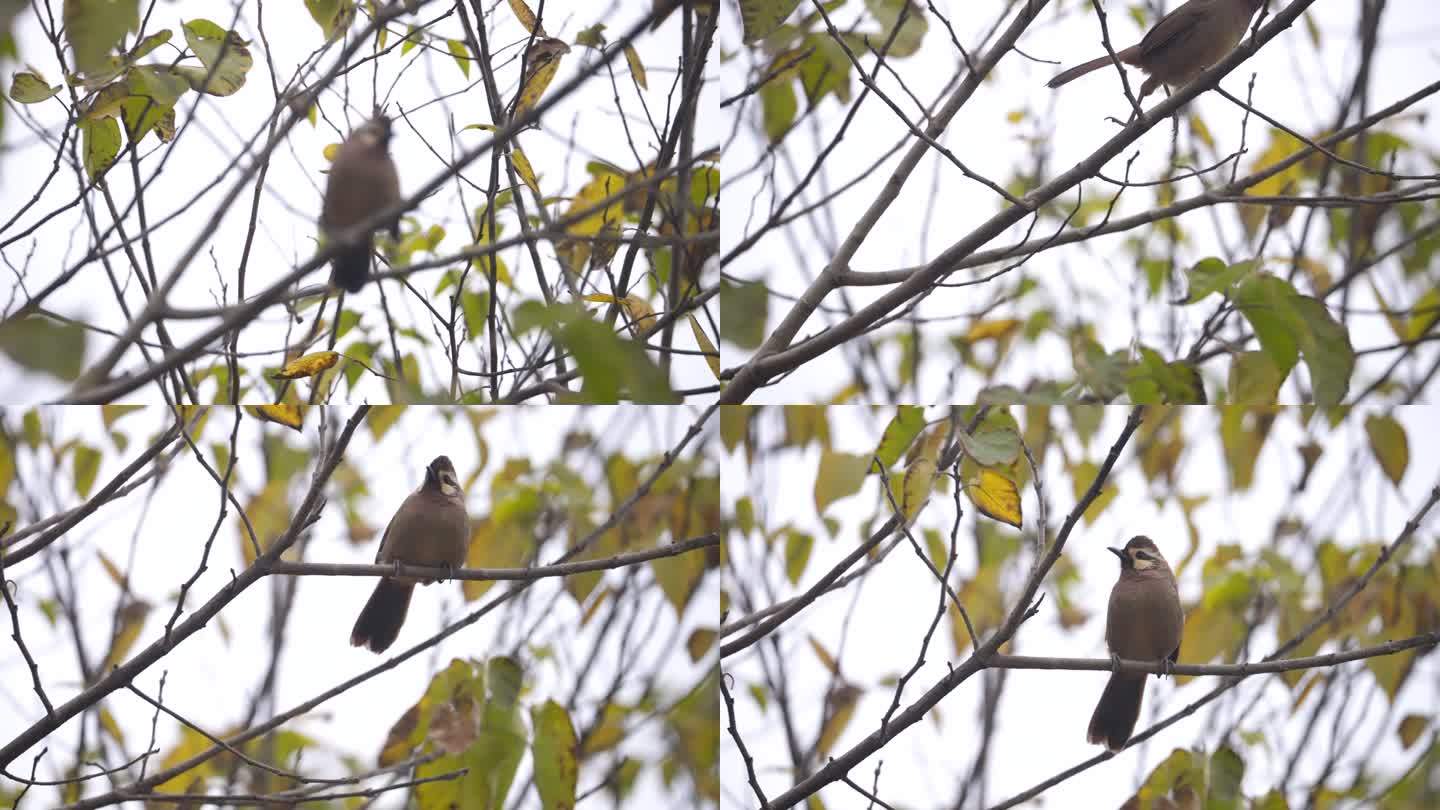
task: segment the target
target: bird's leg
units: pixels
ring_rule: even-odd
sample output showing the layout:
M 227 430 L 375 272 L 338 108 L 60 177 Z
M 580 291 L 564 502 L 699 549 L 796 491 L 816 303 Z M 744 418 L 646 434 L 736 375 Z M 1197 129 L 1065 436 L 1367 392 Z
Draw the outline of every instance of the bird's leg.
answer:
M 1173 667 L 1175 663 L 1175 655 L 1165 657 L 1160 660 L 1160 674 L 1162 677 L 1167 676 L 1173 676 Z
M 1111 671 L 1115 674 L 1119 674 L 1121 667 L 1121 658 L 1113 649 L 1109 654 L 1111 661 Z

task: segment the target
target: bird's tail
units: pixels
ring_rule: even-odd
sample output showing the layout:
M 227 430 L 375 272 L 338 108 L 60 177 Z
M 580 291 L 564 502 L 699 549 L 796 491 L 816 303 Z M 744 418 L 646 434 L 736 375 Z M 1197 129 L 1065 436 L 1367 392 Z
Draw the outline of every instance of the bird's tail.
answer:
M 1077 78 L 1112 63 L 1108 54 L 1072 67 L 1055 76 L 1046 85 L 1051 88 L 1057 88 Z M 1125 61 L 1123 52 L 1116 55 L 1124 62 Z
M 353 646 L 363 646 L 376 653 L 383 652 L 396 640 L 405 620 L 414 586 L 387 578 L 381 578 L 355 623 L 350 640 Z
M 1133 732 L 1141 706 L 1146 675 L 1142 673 L 1117 673 L 1112 673 L 1091 718 L 1087 732 L 1087 742 L 1094 744 L 1104 744 L 1109 751 L 1118 751 L 1124 747 Z
M 367 239 L 354 247 L 345 248 L 335 255 L 332 261 L 332 282 L 350 292 L 355 293 L 362 289 L 368 278 L 371 258 L 371 247 Z

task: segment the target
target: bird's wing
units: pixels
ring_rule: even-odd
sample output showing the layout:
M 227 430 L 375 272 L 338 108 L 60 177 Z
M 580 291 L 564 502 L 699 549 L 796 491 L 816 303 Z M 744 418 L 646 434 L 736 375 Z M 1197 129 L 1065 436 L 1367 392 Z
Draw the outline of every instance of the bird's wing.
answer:
M 1157 52 L 1175 47 L 1195 35 L 1199 18 L 1208 13 L 1207 4 L 1191 2 L 1176 8 L 1166 15 L 1145 35 L 1137 46 L 1139 53 L 1138 62 L 1143 62 L 1145 58 Z

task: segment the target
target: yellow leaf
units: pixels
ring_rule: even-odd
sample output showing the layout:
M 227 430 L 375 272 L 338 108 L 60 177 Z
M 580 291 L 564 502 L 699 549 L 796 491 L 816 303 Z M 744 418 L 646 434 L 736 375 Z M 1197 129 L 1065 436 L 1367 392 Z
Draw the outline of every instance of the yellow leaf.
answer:
M 849 723 L 862 693 L 857 687 L 843 683 L 834 690 L 827 701 L 826 718 L 817 745 L 818 752 L 823 756 L 830 751 Z
M 454 59 L 462 71 L 466 78 L 468 78 L 470 67 L 471 55 L 467 45 L 464 41 L 456 39 L 447 39 L 446 42 L 447 49 Z
M 1017 527 L 1021 527 L 1022 517 L 1021 502 L 1017 487 L 1011 479 L 989 468 L 981 468 L 975 482 L 965 485 L 966 494 L 980 512 L 989 517 Z
M 123 746 L 125 742 L 125 739 L 123 731 L 114 717 L 106 708 L 100 707 L 99 718 L 101 727 L 112 740 L 119 743 Z
M 699 628 L 692 632 L 687 640 L 686 647 L 692 662 L 698 662 L 713 645 L 716 635 L 715 628 Z
M 108 671 L 124 662 L 127 655 L 142 629 L 151 607 L 147 602 L 135 601 L 126 605 L 120 612 L 120 624 L 114 641 L 102 667 L 102 671 Z
M 188 727 L 182 727 L 180 731 L 180 738 L 161 760 L 160 768 L 165 769 L 185 761 L 207 750 L 213 744 L 205 735 Z M 180 793 L 200 788 L 208 777 L 214 774 L 215 761 L 202 763 L 194 768 L 180 772 L 172 778 L 156 786 L 154 790 L 159 793 Z M 225 736 L 229 736 L 230 732 L 221 732 Z
M 253 417 L 266 421 L 273 422 L 300 431 L 303 423 L 303 414 L 299 406 L 282 404 L 270 404 L 257 406 L 245 406 L 246 411 Z
M 103 569 L 107 575 L 117 587 L 125 587 L 126 578 L 124 574 L 116 564 L 103 552 L 99 552 L 99 558 Z
M 913 461 L 907 468 L 904 475 L 901 493 L 901 497 L 897 499 L 907 526 L 911 525 L 928 500 L 937 472 L 936 462 L 931 456 L 921 456 Z
M 1190 115 L 1188 120 L 1191 131 L 1195 136 L 1209 148 L 1214 149 L 1215 145 L 1213 136 L 1202 118 L 1198 115 Z
M 523 0 L 509 0 L 509 5 L 522 26 L 529 33 L 537 33 L 537 22 L 534 14 L 528 6 Z M 545 35 L 542 27 L 538 32 L 541 36 Z
M 516 171 L 536 195 L 541 195 L 537 180 L 530 162 L 518 146 L 511 150 L 511 161 Z
M 720 377 L 720 359 L 717 349 L 705 333 L 695 316 L 691 314 L 688 318 L 698 346 L 705 354 L 705 359 L 718 381 Z
M 246 503 L 244 517 L 248 517 L 248 528 L 241 516 L 237 516 L 237 538 L 246 567 L 255 562 L 257 543 L 261 554 L 265 552 L 276 538 L 288 529 L 291 516 L 288 502 L 286 481 L 272 480 Z M 253 544 L 249 533 L 252 528 L 256 536 Z
M 1086 461 L 1074 465 L 1071 469 L 1073 491 L 1078 502 L 1089 489 L 1092 483 L 1099 474 L 1099 468 L 1094 462 Z M 1117 490 L 1113 484 L 1107 483 L 1101 489 L 1093 501 L 1088 505 L 1083 516 L 1087 526 L 1092 524 L 1114 498 Z
M 568 46 L 561 40 L 549 38 L 540 39 L 536 38 L 526 55 L 526 71 L 516 98 L 511 118 L 512 121 L 521 119 L 535 107 L 557 71 L 561 59 L 569 50 Z
M 581 746 L 582 756 L 589 757 L 615 747 L 625 736 L 625 721 L 626 709 L 610 701 L 604 707 L 599 725 L 595 727 L 592 733 Z
M 1368 415 L 1365 420 L 1365 428 L 1372 452 L 1386 475 L 1393 483 L 1398 486 L 1408 466 L 1408 442 L 1406 433 L 1403 427 L 1392 415 Z
M 1404 748 L 1409 749 L 1415 742 L 1428 724 L 1428 719 L 1425 715 L 1417 714 L 1409 714 L 1404 717 L 1398 727 L 1397 731 Z
M 271 375 L 272 379 L 286 379 L 290 380 L 314 376 L 334 366 L 338 360 L 340 355 L 333 351 L 322 351 L 302 356 L 285 364 L 280 370 Z
M 632 77 L 638 86 L 642 89 L 648 89 L 645 69 L 637 52 L 632 45 L 627 43 L 624 48 L 624 52 Z
M 630 322 L 629 326 L 631 333 L 637 337 L 652 325 L 657 315 L 647 301 L 632 295 L 628 295 L 620 302 Z
M 835 658 L 824 646 L 820 641 L 815 638 L 813 634 L 808 636 L 808 641 L 822 664 L 831 674 L 839 675 L 839 665 Z
M 1018 319 L 1008 318 L 984 321 L 973 324 L 965 336 L 965 340 L 972 343 L 988 339 L 998 339 L 1009 335 L 1022 324 Z
M 634 295 L 629 295 L 617 300 L 613 295 L 596 293 L 583 296 L 583 300 L 590 302 L 612 304 L 619 303 L 626 314 L 629 328 L 632 334 L 637 336 L 653 322 L 656 315 L 648 302 Z
M 323 149 L 323 157 L 329 162 L 333 162 L 338 154 L 340 147 L 340 143 L 332 143 L 326 145 Z

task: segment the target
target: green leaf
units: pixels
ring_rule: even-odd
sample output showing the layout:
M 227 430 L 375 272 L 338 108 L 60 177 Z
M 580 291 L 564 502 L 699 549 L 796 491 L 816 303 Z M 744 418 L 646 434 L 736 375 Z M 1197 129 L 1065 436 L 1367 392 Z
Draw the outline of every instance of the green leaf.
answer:
M 126 33 L 139 30 L 139 0 L 65 0 L 63 7 L 64 34 L 74 52 L 76 65 L 81 73 L 92 73 L 112 68 L 111 54 Z
M 158 47 L 169 42 L 173 35 L 172 31 L 167 28 L 147 36 L 134 46 L 127 55 L 127 60 L 132 63 L 154 51 Z
M 603 48 L 606 42 L 606 39 L 603 32 L 606 27 L 605 23 L 598 23 L 580 31 L 576 36 L 573 44 L 598 49 Z
M 319 26 L 328 40 L 334 40 L 353 21 L 354 9 L 352 0 L 305 0 L 305 5 L 315 23 Z
M 50 86 L 39 73 L 28 71 L 13 73 L 13 80 L 10 91 L 10 98 L 18 103 L 27 104 L 38 103 L 54 96 L 62 89 L 60 85 Z
M 1086 337 L 1078 337 L 1072 341 L 1072 355 L 1077 378 L 1087 388 L 1103 401 L 1108 402 L 1124 392 L 1130 365 L 1126 352 L 1122 350 L 1107 353 L 1100 344 Z
M 862 486 L 871 461 L 869 457 L 854 454 L 831 451 L 826 449 L 822 453 L 814 487 L 814 498 L 817 514 L 822 514 L 831 503 L 856 493 Z
M 456 39 L 446 39 L 446 45 L 447 49 L 454 59 L 467 79 L 469 76 L 471 57 L 468 47 L 464 41 Z
M 126 82 L 129 94 L 121 103 L 127 136 L 132 143 L 140 140 L 172 113 L 177 100 L 189 89 L 186 80 L 164 68 L 141 66 L 129 71 Z
M 794 123 L 798 110 L 798 100 L 791 81 L 792 70 L 786 70 L 768 81 L 760 87 L 758 93 L 761 103 L 763 128 L 771 144 L 778 143 Z
M 755 42 L 774 33 L 799 4 L 800 0 L 739 0 L 744 42 L 748 44 Z
M 1126 390 L 1133 402 L 1144 404 L 1162 403 L 1184 404 L 1206 404 L 1207 400 L 1202 380 L 1194 367 L 1183 361 L 1166 362 L 1162 356 L 1153 350 L 1142 346 L 1140 362 L 1130 368 L 1127 375 L 1129 382 Z
M 16 363 L 28 369 L 43 372 L 64 380 L 73 380 L 78 377 L 83 367 L 86 339 L 84 328 L 74 323 L 60 323 L 41 316 L 31 316 L 0 324 L 0 350 Z
M 1187 272 L 1189 283 L 1189 291 L 1182 304 L 1193 304 L 1215 292 L 1226 294 L 1232 285 L 1249 274 L 1255 267 L 1254 261 L 1244 261 L 1228 266 L 1218 258 L 1211 257 L 1202 260 Z
M 1322 407 L 1338 406 L 1347 394 L 1355 363 L 1355 354 L 1346 328 L 1336 320 L 1325 305 L 1317 299 L 1297 295 L 1293 302 L 1304 328 L 1301 333 L 1301 348 L 1311 379 L 1316 404 Z
M 848 103 L 850 96 L 850 78 L 854 67 L 839 43 L 827 33 L 814 33 L 806 36 L 795 50 L 802 51 L 810 48 L 810 54 L 798 64 L 800 82 L 808 102 L 812 105 L 818 102 L 828 94 L 833 94 L 842 103 Z M 794 50 L 781 55 L 777 61 L 793 59 Z
M 1250 323 L 1263 348 L 1278 368 L 1286 375 L 1302 354 L 1310 375 L 1315 403 L 1323 407 L 1332 407 L 1341 403 L 1347 391 L 1356 360 L 1346 327 L 1336 321 L 1322 301 L 1298 294 L 1289 283 L 1272 275 L 1259 274 L 1238 285 L 1235 296 L 1237 307 Z
M 808 562 L 814 542 L 813 535 L 792 529 L 786 532 L 784 555 L 786 576 L 792 585 L 798 584 L 800 578 Z
M 1289 299 L 1297 294 L 1289 283 L 1272 275 L 1262 274 L 1250 278 L 1236 290 L 1235 298 L 1237 307 L 1251 325 L 1262 347 L 1282 374 L 1287 375 L 1298 361 L 1299 351 Z
M 736 285 L 722 280 L 720 292 L 721 304 L 721 338 L 745 349 L 757 349 L 764 341 L 768 311 L 768 295 L 763 283 L 755 282 Z
M 923 407 L 911 405 L 903 405 L 898 407 L 896 414 L 887 426 L 874 454 L 884 469 L 888 469 L 898 461 L 925 425 Z
M 574 810 L 578 770 L 576 736 L 571 719 L 563 706 L 553 700 L 548 700 L 539 707 L 532 707 L 531 714 L 534 736 L 532 746 L 535 780 L 544 810 Z
M 177 67 L 176 72 L 188 81 L 193 89 L 215 96 L 229 96 L 244 86 L 246 75 L 253 65 L 253 59 L 247 47 L 248 43 L 235 32 L 223 28 L 208 19 L 196 19 L 183 24 L 186 42 L 205 67 Z
M 82 498 L 88 498 L 96 478 L 101 460 L 101 453 L 88 445 L 77 444 L 74 449 L 73 460 L 76 491 Z
M 478 292 L 467 290 L 461 293 L 461 304 L 468 333 L 473 337 L 477 337 L 483 334 L 488 311 L 489 296 L 488 292 Z
M 1013 463 L 1019 456 L 1021 451 L 1019 434 L 1011 427 L 992 424 L 988 420 L 976 428 L 974 434 L 967 434 L 962 430 L 958 431 L 958 438 L 966 454 L 981 466 L 988 466 Z
M 921 11 L 921 5 L 910 0 L 866 0 L 866 6 L 881 24 L 882 30 L 879 35 L 870 35 L 870 45 L 877 51 L 890 37 L 891 32 L 899 22 L 900 28 L 886 54 L 890 57 L 907 57 L 917 52 L 928 29 L 928 23 Z M 900 23 L 901 12 L 904 12 L 904 22 Z
M 83 159 L 88 178 L 93 182 L 105 173 L 115 161 L 120 149 L 120 125 L 115 119 L 106 117 L 94 120 L 83 117 L 79 123 L 83 138 Z
M 618 335 L 603 323 L 592 318 L 577 305 L 560 303 L 548 305 L 530 299 L 516 307 L 512 320 L 517 335 L 535 328 L 543 328 L 574 356 L 582 376 L 581 398 L 587 402 L 617 402 L 623 390 L 632 401 L 653 403 L 675 402 L 676 398 L 664 374 L 639 345 Z
M 1416 302 L 1413 313 L 1406 324 L 1404 339 L 1410 341 L 1414 341 L 1426 334 L 1435 323 L 1440 320 L 1440 286 L 1429 290 Z
M 1222 746 L 1210 757 L 1208 788 L 1204 806 L 1205 810 L 1238 810 L 1245 806 L 1242 785 L 1245 769 L 1244 760 L 1230 746 Z
M 1284 380 L 1284 375 L 1267 354 L 1259 351 L 1239 352 L 1234 358 L 1229 371 L 1229 404 L 1247 405 L 1274 404 L 1278 398 L 1279 389 Z

